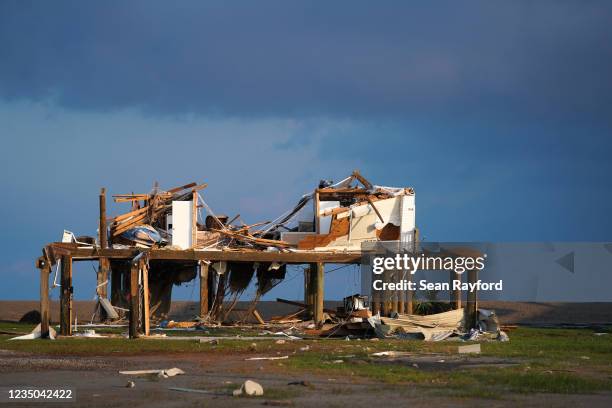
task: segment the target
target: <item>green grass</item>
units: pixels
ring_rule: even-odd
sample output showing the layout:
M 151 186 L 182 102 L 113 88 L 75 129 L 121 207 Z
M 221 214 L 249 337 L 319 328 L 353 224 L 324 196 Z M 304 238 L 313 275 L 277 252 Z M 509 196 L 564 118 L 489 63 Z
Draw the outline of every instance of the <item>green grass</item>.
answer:
M 455 354 L 460 342 L 445 342 L 431 343 L 404 340 L 350 341 L 335 339 L 308 340 L 276 344 L 273 340 L 257 341 L 256 350 L 252 350 L 250 341 L 222 340 L 216 345 L 190 340 L 129 340 L 121 338 L 100 339 L 82 338 L 67 338 L 58 340 L 8 341 L 9 335 L 0 335 L 0 348 L 34 353 L 62 355 L 105 355 L 198 352 L 204 353 L 215 352 L 265 355 L 288 354 L 290 359 L 267 363 L 270 368 L 279 372 L 308 373 L 325 376 L 337 376 L 387 386 L 409 383 L 425 394 L 445 395 L 462 398 L 502 398 L 515 393 L 539 393 L 582 394 L 612 391 L 612 334 L 597 337 L 590 329 L 551 329 L 519 328 L 509 333 L 512 341 L 481 343 L 482 355 L 510 359 L 519 364 L 509 367 L 456 369 L 440 371 L 428 371 L 402 364 L 376 364 L 370 356 L 373 352 L 389 350 L 425 353 Z M 0 330 L 20 332 L 29 332 L 33 326 L 14 323 L 0 323 Z M 286 396 L 266 391 L 266 397 L 278 399 L 293 398 Z M 300 353 L 298 349 L 308 343 L 310 351 Z M 333 363 L 341 359 L 344 363 Z

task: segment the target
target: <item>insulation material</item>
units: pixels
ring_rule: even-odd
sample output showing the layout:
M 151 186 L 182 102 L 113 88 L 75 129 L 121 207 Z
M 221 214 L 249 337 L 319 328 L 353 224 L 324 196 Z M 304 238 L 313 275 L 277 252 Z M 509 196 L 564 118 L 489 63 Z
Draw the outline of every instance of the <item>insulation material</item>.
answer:
M 192 212 L 193 201 L 172 201 L 172 245 L 184 249 L 192 248 L 193 210 Z
M 320 216 L 319 219 L 320 230 L 319 233 L 321 234 L 325 234 L 329 233 L 331 224 L 331 216 Z M 341 206 L 339 201 L 321 201 L 319 204 L 319 214 L 323 213 L 327 210 L 333 209 Z

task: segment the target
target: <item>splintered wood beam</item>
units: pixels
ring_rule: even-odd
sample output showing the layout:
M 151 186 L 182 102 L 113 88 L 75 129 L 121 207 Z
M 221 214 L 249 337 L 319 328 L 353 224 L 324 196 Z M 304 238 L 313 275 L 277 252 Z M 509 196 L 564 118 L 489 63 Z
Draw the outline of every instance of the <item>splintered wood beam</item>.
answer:
M 362 176 L 358 170 L 354 170 L 356 171 L 353 171 L 352 176 L 362 183 L 366 189 L 371 190 L 373 187 L 373 185 L 366 179 Z
M 183 191 L 183 190 L 197 186 L 197 183 L 193 182 L 182 186 L 176 187 L 169 190 L 167 190 L 167 192 L 172 194 Z
M 366 199 L 373 209 L 380 220 L 380 221 L 384 223 L 384 220 L 382 216 L 376 207 L 374 203 L 370 197 L 368 196 Z
M 111 219 L 113 220 L 113 221 L 117 223 L 129 218 L 132 217 L 145 213 L 149 210 L 148 206 L 126 213 L 122 214 Z

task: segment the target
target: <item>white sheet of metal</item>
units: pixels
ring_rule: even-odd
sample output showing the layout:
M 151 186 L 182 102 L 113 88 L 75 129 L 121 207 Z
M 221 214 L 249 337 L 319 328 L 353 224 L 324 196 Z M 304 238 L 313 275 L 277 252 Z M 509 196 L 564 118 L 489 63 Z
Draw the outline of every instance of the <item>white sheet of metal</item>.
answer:
M 192 218 L 193 214 L 192 209 L 193 201 L 172 201 L 172 245 L 180 247 L 182 249 L 187 249 L 192 247 L 192 234 L 193 222 Z
M 412 242 L 414 238 L 414 232 L 416 227 L 415 216 L 415 195 L 404 195 L 401 199 L 401 206 L 400 210 L 401 214 L 400 233 L 400 240 L 404 242 Z

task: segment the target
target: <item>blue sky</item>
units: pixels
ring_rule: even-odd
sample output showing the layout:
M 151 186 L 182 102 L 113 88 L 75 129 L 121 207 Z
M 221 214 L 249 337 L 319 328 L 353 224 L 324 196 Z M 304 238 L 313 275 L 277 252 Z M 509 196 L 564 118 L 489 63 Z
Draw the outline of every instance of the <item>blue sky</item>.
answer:
M 33 263 L 45 243 L 59 239 L 64 228 L 79 234 L 95 234 L 98 190 L 104 185 L 111 193 L 147 192 L 156 180 L 167 187 L 193 181 L 210 183 L 204 198 L 217 211 L 241 215 L 254 223 L 284 211 L 322 178 L 339 179 L 357 168 L 377 184 L 413 186 L 417 193 L 417 224 L 429 241 L 610 241 L 612 236 L 610 175 L 612 171 L 612 6 L 607 2 L 592 1 L 488 2 L 388 2 L 374 6 L 361 1 L 326 3 L 238 2 L 229 7 L 220 2 L 106 2 L 102 3 L 5 1 L 0 3 L 0 133 L 3 143 L 0 178 L 4 199 L 0 201 L 4 222 L 0 248 L 1 299 L 37 298 L 38 287 Z M 94 279 L 91 265 L 82 265 L 76 281 L 78 298 L 93 296 Z M 346 269 L 330 275 L 328 298 L 340 298 L 354 273 Z M 272 295 L 297 297 L 300 279 L 295 279 Z M 180 288 L 180 297 L 190 298 L 190 288 Z

